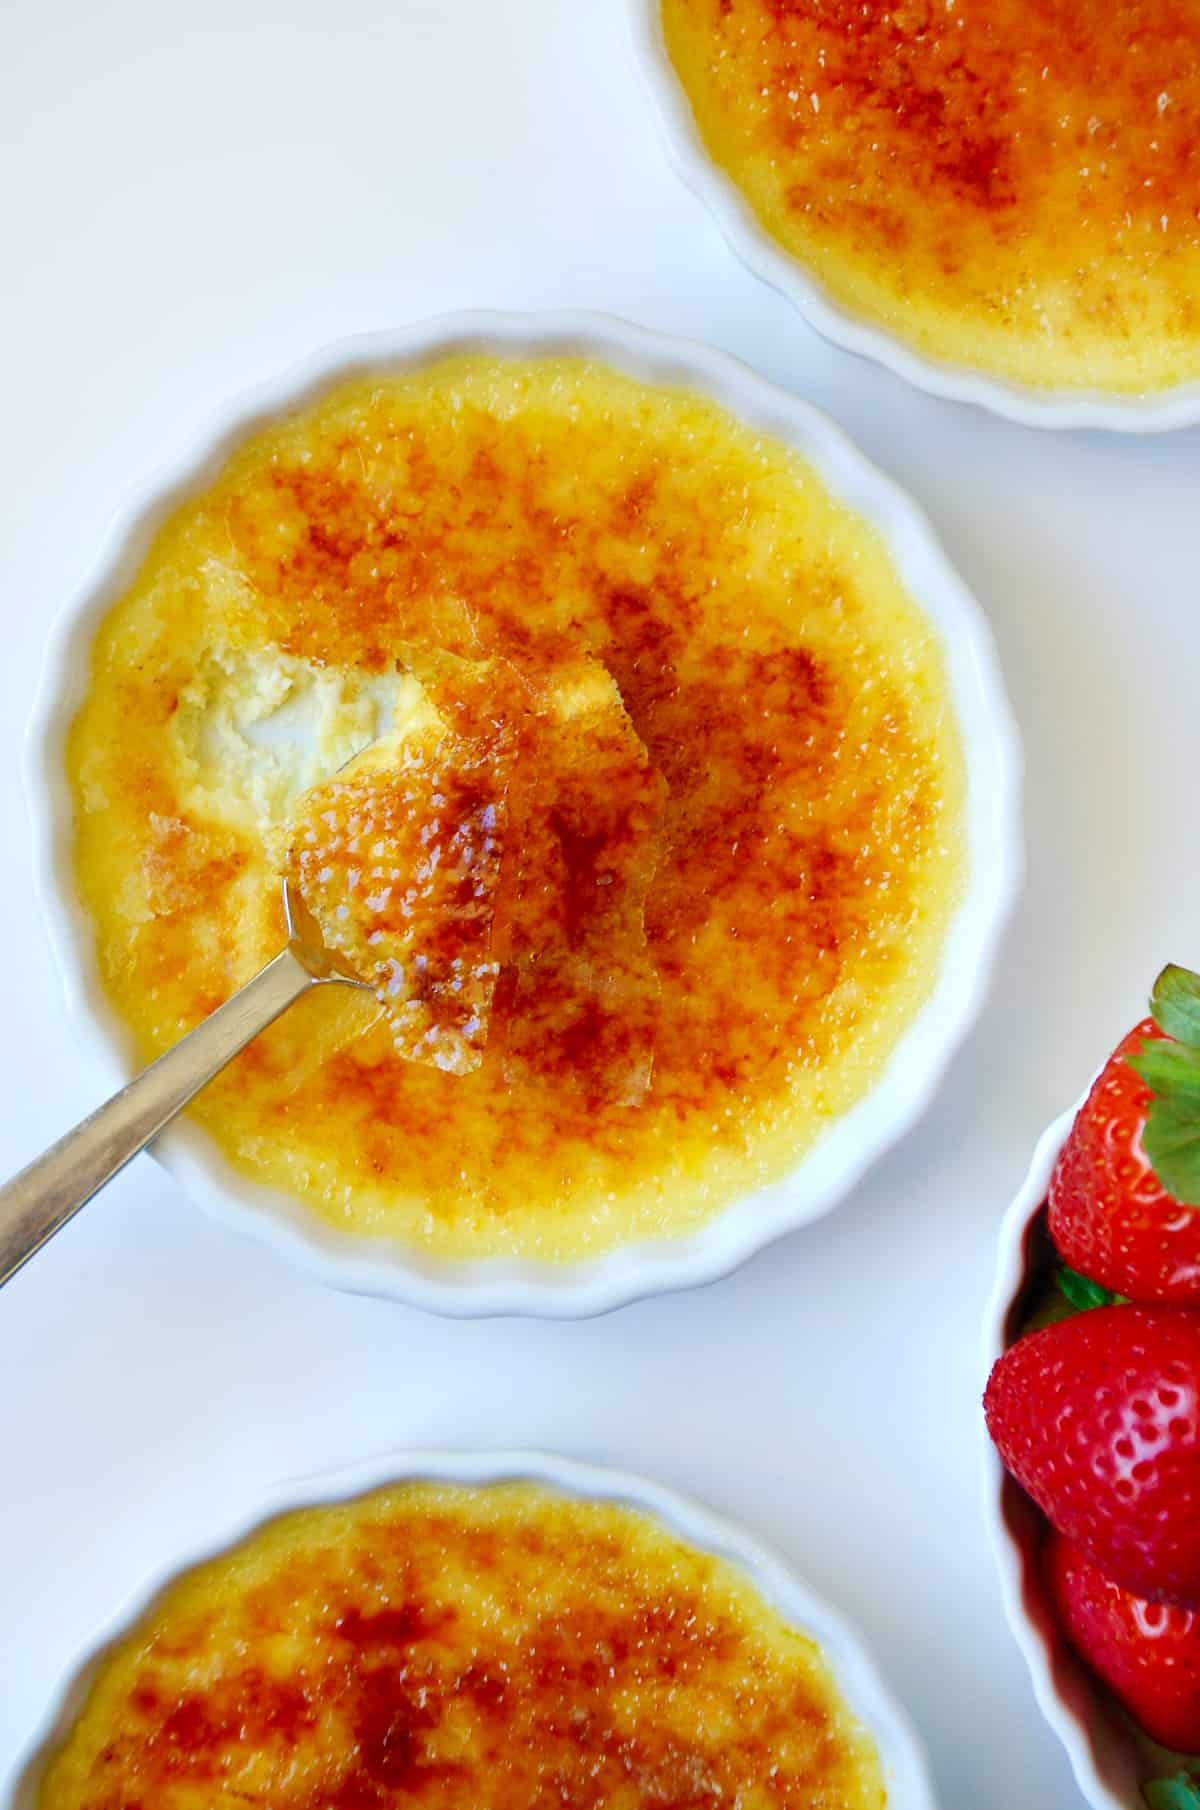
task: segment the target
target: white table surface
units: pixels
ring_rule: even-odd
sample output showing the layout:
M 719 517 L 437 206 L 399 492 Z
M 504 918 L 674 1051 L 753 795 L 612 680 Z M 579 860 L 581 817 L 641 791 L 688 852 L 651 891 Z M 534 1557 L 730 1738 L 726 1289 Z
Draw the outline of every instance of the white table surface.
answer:
M 98 1098 L 66 1022 L 31 888 L 18 753 L 49 619 L 88 577 L 102 534 L 137 482 L 191 444 L 222 402 L 329 339 L 461 307 L 591 306 L 716 343 L 826 408 L 923 503 L 993 622 L 1028 752 L 1028 883 L 989 1006 L 928 1118 L 833 1217 L 764 1253 L 731 1281 L 586 1324 L 456 1323 L 320 1291 L 259 1248 L 207 1223 L 144 1157 L 0 1296 L 0 1787 L 67 1660 L 143 1574 L 229 1519 L 273 1481 L 404 1444 L 531 1444 L 650 1473 L 745 1521 L 857 1620 L 925 1735 L 946 1810 L 1068 1810 L 1080 1801 L 1003 1623 L 979 1509 L 977 1339 L 998 1220 L 1038 1133 L 1132 1020 L 1161 960 L 1200 961 L 1196 760 L 1200 674 L 1200 432 L 1152 440 L 1039 435 L 936 400 L 822 344 L 786 304 L 744 273 L 667 165 L 628 49 L 622 0 L 205 0 L 5 0 L 0 58 L 1 391 L 0 442 L 0 822 L 5 983 L 0 1025 L 0 1169 L 16 1168 Z

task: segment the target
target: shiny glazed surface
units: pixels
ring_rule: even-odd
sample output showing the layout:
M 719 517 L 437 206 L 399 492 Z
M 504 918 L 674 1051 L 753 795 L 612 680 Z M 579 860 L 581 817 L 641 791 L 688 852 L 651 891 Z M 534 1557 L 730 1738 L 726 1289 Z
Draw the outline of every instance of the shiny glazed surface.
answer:
M 667 44 L 710 154 L 736 183 L 767 230 L 852 312 L 895 333 L 928 357 L 1030 385 L 1136 394 L 1200 377 L 1200 14 L 1190 0 L 1124 0 L 1103 8 L 1053 0 L 661 0 Z
M 568 1036 L 521 1035 L 540 1021 L 518 1003 L 472 1073 L 448 1074 L 401 1059 L 383 1012 L 345 994 L 305 1000 L 206 1094 L 196 1109 L 243 1169 L 290 1190 L 334 1224 L 449 1255 L 511 1253 L 563 1259 L 686 1229 L 792 1165 L 828 1120 L 868 1086 L 923 1000 L 963 881 L 961 754 L 935 633 L 906 596 L 874 531 L 829 498 L 797 454 L 764 440 L 706 401 L 562 359 L 459 358 L 407 375 L 355 382 L 246 445 L 209 492 L 185 504 L 96 640 L 91 692 L 71 735 L 78 876 L 112 999 L 147 1055 L 197 1020 L 279 946 L 275 846 L 297 792 L 326 778 L 381 731 L 412 719 L 412 649 L 474 659 L 501 657 L 527 684 L 548 686 L 566 660 L 602 665 L 618 686 L 634 732 L 666 785 L 653 869 L 630 857 L 629 898 L 612 935 L 642 924 L 658 991 L 648 1015 L 636 965 L 603 953 L 638 981 L 637 1009 L 649 1021 L 649 1085 L 599 1091 Z
M 779 1620 L 735 1569 L 682 1543 L 646 1516 L 612 1504 L 579 1502 L 527 1484 L 471 1488 L 423 1484 L 389 1487 L 348 1504 L 290 1513 L 182 1579 L 106 1658 L 77 1724 L 47 1769 L 39 1810 L 179 1810 L 225 1802 L 291 1810 L 382 1810 L 403 1804 L 548 1810 L 548 1806 L 692 1806 L 735 1801 L 749 1810 L 882 1810 L 886 1797 L 873 1744 L 842 1703 L 817 1645 Z

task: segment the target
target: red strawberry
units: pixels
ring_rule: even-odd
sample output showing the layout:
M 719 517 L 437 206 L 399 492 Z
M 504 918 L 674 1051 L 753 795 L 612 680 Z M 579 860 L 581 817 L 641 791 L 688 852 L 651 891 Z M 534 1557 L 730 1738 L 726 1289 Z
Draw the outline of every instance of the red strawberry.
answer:
M 1044 1574 L 1061 1623 L 1073 1647 L 1104 1681 L 1145 1732 L 1164 1746 L 1182 1752 L 1200 1752 L 1200 1612 L 1175 1605 L 1146 1602 L 1110 1580 L 1075 1544 L 1052 1533 L 1044 1555 Z
M 1145 1598 L 1200 1606 L 1200 1313 L 1176 1307 L 1102 1306 L 1047 1326 L 1018 1340 L 994 1365 L 984 1399 L 987 1426 L 1006 1466 L 1060 1532 L 1075 1540 L 1108 1575 Z
M 1200 1200 L 1200 977 L 1170 966 L 1159 977 L 1151 1000 L 1154 1017 L 1144 1021 L 1116 1048 L 1080 1110 L 1056 1166 L 1049 1189 L 1049 1228 L 1056 1246 L 1072 1267 L 1113 1292 L 1138 1300 L 1200 1304 Z

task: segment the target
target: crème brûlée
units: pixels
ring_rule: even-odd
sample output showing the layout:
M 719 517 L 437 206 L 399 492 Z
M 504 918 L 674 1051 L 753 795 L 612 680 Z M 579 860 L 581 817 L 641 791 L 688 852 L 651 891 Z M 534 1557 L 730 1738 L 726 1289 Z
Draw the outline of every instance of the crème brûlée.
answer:
M 929 358 L 1031 386 L 1130 394 L 1157 390 L 1200 378 L 1200 13 L 1191 0 L 1118 0 L 1103 6 L 1068 0 L 660 0 L 667 44 L 709 153 L 739 189 L 763 226 L 845 309 L 895 335 Z
M 510 1254 L 564 1260 L 694 1229 L 734 1198 L 789 1171 L 827 1125 L 864 1094 L 931 990 L 965 876 L 963 758 L 938 635 L 906 592 L 875 529 L 830 497 L 807 461 L 697 395 L 643 384 L 591 361 L 470 355 L 349 383 L 251 439 L 161 530 L 138 577 L 98 630 L 88 693 L 69 736 L 78 886 L 95 926 L 103 984 L 146 1058 L 160 1052 L 267 962 L 283 943 L 280 873 L 288 868 L 376 994 L 318 988 L 251 1045 L 193 1109 L 233 1164 L 345 1231 L 450 1258 Z
M 43 1776 L 37 1810 L 189 1810 L 226 1803 L 280 1810 L 381 1810 L 419 1804 L 450 1810 L 536 1810 L 537 1806 L 738 1805 L 750 1810 L 883 1810 L 887 1797 L 875 1744 L 849 1710 L 818 1644 L 785 1622 L 732 1566 L 686 1544 L 650 1518 L 617 1504 L 576 1500 L 525 1483 L 474 1488 L 413 1483 L 281 1518 L 176 1583 L 104 1659 L 80 1715 Z

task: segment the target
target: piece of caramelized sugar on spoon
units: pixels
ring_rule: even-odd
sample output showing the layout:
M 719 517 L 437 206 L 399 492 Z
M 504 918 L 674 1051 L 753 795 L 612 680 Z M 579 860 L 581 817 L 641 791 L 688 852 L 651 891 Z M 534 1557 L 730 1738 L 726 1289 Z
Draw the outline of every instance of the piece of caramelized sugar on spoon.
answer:
M 480 1066 L 500 966 L 492 949 L 495 903 L 507 811 L 505 772 L 496 749 L 474 744 L 452 731 L 430 701 L 423 699 L 399 728 L 376 741 L 333 777 L 297 799 L 287 828 L 286 869 L 326 939 L 374 989 L 390 1015 L 399 1054 L 452 1073 L 465 1073 Z
M 537 684 L 536 712 L 509 798 L 515 858 L 498 894 L 495 937 L 510 967 L 496 1009 L 502 1030 L 505 1071 L 512 1078 L 536 1074 L 601 1101 L 633 1106 L 642 1100 L 650 1086 L 660 986 L 645 930 L 645 901 L 659 861 L 666 787 L 632 725 L 614 680 L 596 660 L 578 659 L 557 666 Z
M 459 1074 L 479 1066 L 490 1029 L 496 1028 L 503 1073 L 512 1081 L 534 1076 L 609 1103 L 637 1105 L 651 1084 L 659 982 L 645 934 L 645 899 L 658 863 L 665 789 L 604 666 L 578 656 L 526 672 L 504 659 L 473 659 L 435 650 L 404 650 L 404 661 L 423 687 L 422 703 L 398 731 L 378 741 L 330 781 L 306 794 L 291 827 L 288 871 L 330 943 L 373 987 L 391 1015 L 399 1053 Z

